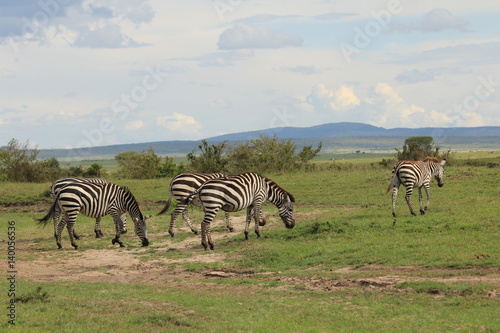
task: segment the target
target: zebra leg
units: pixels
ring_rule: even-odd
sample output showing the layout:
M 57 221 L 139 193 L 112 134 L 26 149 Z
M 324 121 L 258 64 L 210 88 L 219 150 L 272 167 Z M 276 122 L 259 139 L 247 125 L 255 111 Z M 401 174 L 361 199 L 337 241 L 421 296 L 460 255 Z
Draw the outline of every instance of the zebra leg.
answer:
M 123 234 L 127 233 L 127 224 L 126 226 L 127 213 L 123 213 L 120 217 L 120 229 L 121 234 Z
M 249 231 L 249 227 L 251 220 L 253 211 L 251 206 L 250 205 L 247 209 L 246 216 L 245 230 L 244 231 L 245 236 L 245 240 L 247 240 L 250 238 L 248 237 Z
M 424 212 L 427 211 L 428 208 L 430 204 L 431 195 L 430 192 L 430 188 L 428 184 L 424 186 L 426 187 L 425 188 L 427 199 L 427 200 L 426 204 L 424 208 Z
M 76 240 L 79 240 L 80 238 L 81 237 L 77 234 L 75 229 L 73 227 L 73 235 Z
M 63 248 L 62 247 L 61 243 L 62 233 L 62 229 L 63 231 L 65 224 L 66 226 L 66 221 L 64 217 L 58 222 L 58 223 L 54 234 L 58 248 L 59 249 Z
M 172 213 L 171 215 L 171 219 L 169 227 L 168 232 L 173 238 L 175 235 L 174 231 L 174 227 L 175 221 L 178 215 L 186 210 L 187 206 L 188 205 L 184 205 L 177 203 L 178 204 L 176 208 Z M 193 230 L 192 226 L 188 223 L 188 224 L 191 228 L 191 230 Z
M 412 186 L 408 186 L 406 191 L 406 195 L 405 198 L 411 214 L 415 216 L 416 216 L 416 214 L 413 209 L 411 201 L 411 197 L 413 189 L 413 187 Z
M 103 233 L 102 233 L 100 224 L 101 218 L 99 217 L 100 218 L 96 218 L 96 221 L 94 230 L 96 237 L 97 238 L 101 238 L 103 237 Z
M 425 214 L 425 210 L 423 208 L 423 203 L 422 188 L 420 187 L 418 188 L 419 196 L 419 206 L 421 215 Z
M 71 243 L 71 244 L 75 249 L 76 251 L 79 248 L 75 241 L 74 232 L 74 228 L 75 220 L 71 220 L 67 222 L 67 227 Z
M 187 207 L 183 210 L 182 214 L 183 218 L 188 225 L 192 232 L 196 235 L 198 235 L 199 234 L 198 230 L 195 229 L 191 223 L 191 221 L 188 214 L 188 210 Z
M 119 214 L 115 212 L 110 214 L 113 218 L 115 225 L 115 238 L 112 239 L 112 243 L 114 246 L 117 242 L 120 246 L 121 247 L 125 247 L 125 245 L 120 240 L 120 236 L 122 233 L 122 224 L 121 215 L 117 215 Z
M 395 187 L 393 188 L 392 201 L 392 214 L 395 219 L 396 217 L 396 204 L 398 192 L 399 187 Z
M 205 211 L 205 216 L 203 222 L 201 223 L 202 239 L 202 243 L 201 243 L 206 251 L 209 247 L 211 249 L 209 250 L 214 250 L 214 244 L 211 237 L 211 233 L 210 229 L 211 223 L 216 215 L 219 208 L 214 208 L 207 212 L 206 208 Z
M 255 223 L 255 232 L 258 238 L 262 237 L 261 236 L 260 230 L 262 211 L 262 203 L 256 203 L 253 207 L 253 215 Z
M 230 217 L 229 212 L 225 212 L 225 216 L 226 224 L 227 229 L 231 232 L 234 232 L 234 228 L 232 226 L 230 222 Z

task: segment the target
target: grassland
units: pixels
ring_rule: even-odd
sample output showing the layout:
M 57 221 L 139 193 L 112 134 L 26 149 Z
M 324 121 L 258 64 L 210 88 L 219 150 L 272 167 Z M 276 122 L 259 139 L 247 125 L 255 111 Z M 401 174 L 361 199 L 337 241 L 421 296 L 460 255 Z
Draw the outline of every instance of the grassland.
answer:
M 7 253 L 7 221 L 16 221 L 16 326 L 9 325 L 5 316 L 0 328 L 15 332 L 135 332 L 448 332 L 500 332 L 500 217 L 499 193 L 500 168 L 489 168 L 486 163 L 500 162 L 500 151 L 456 154 L 454 162 L 446 167 L 444 187 L 431 186 L 432 199 L 429 213 L 415 217 L 411 216 L 401 194 L 397 204 L 398 218 L 395 224 L 391 214 L 390 196 L 384 194 L 389 182 L 390 169 L 379 167 L 380 157 L 318 162 L 316 172 L 268 175 L 296 196 L 296 228 L 289 230 L 284 228 L 273 205 L 266 205 L 265 210 L 269 221 L 262 231 L 262 238 L 258 239 L 253 234 L 247 242 L 242 235 L 241 212 L 232 215 L 239 231 L 230 234 L 224 229 L 221 214 L 213 229 L 216 247 L 214 251 L 203 251 L 199 237 L 189 233 L 181 218 L 176 223 L 177 237 L 171 239 L 167 232 L 169 216 L 153 216 L 149 222 L 150 247 L 141 249 L 139 240 L 131 231 L 122 237 L 128 248 L 121 249 L 111 246 L 112 223 L 107 216 L 103 221 L 105 239 L 93 238 L 93 219 L 80 216 L 76 226 L 82 237 L 79 251 L 72 250 L 66 232 L 63 236 L 63 250 L 57 250 L 51 228 L 39 228 L 32 218 L 43 216 L 50 204 L 45 192 L 50 184 L 22 184 L 2 183 L 0 189 L 0 207 L 5 227 L 1 241 Z M 130 186 L 146 215 L 158 213 L 167 198 L 168 179 L 141 181 L 116 179 L 118 184 Z M 193 220 L 200 221 L 202 213 L 194 207 L 189 211 Z M 4 278 L 0 287 L 5 296 L 10 286 Z

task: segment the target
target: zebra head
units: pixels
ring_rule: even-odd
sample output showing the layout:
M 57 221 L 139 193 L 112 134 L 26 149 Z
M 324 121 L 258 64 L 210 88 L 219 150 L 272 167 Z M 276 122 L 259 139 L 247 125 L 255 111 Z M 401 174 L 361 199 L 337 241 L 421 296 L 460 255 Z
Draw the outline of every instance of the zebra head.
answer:
M 287 193 L 286 193 L 282 199 L 277 206 L 279 215 L 287 228 L 291 229 L 295 226 L 295 222 L 293 206 L 293 202 L 295 201 L 292 195 Z
M 148 246 L 149 242 L 147 232 L 147 226 L 146 219 L 147 219 L 152 216 L 143 216 L 145 217 L 137 218 L 137 217 L 133 219 L 134 223 L 134 230 L 136 235 L 140 238 L 142 242 L 142 246 Z
M 440 163 L 436 165 L 435 178 L 437 180 L 439 188 L 440 186 L 441 188 L 444 184 L 443 177 L 444 179 L 444 168 L 443 168 L 446 162 L 446 159 L 443 159 Z

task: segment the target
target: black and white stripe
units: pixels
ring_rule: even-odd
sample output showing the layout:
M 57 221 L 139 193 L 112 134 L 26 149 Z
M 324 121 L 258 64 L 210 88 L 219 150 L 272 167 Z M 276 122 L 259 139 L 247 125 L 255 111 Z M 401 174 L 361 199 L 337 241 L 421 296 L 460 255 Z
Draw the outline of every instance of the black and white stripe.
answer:
M 119 239 L 122 232 L 121 227 L 121 215 L 128 212 L 134 221 L 134 228 L 136 235 L 141 239 L 143 247 L 149 245 L 147 234 L 147 228 L 146 219 L 141 212 L 136 200 L 128 188 L 121 187 L 115 184 L 109 183 L 105 184 L 83 183 L 71 183 L 60 189 L 49 211 L 46 216 L 39 220 L 40 224 L 45 225 L 58 208 L 61 212 L 62 218 L 58 223 L 54 234 L 58 248 L 61 248 L 61 233 L 66 224 L 72 245 L 75 249 L 79 249 L 75 242 L 73 230 L 78 213 L 95 218 L 99 218 L 105 215 L 111 215 L 115 222 L 116 235 L 112 242 L 113 244 L 118 243 L 122 248 L 124 245 Z
M 412 207 L 411 201 L 411 197 L 414 187 L 418 188 L 420 208 L 420 213 L 424 214 L 428 208 L 430 203 L 430 182 L 432 177 L 436 178 L 439 188 L 444 185 L 443 179 L 444 171 L 445 159 L 440 162 L 435 158 L 428 157 L 423 161 L 399 161 L 394 167 L 392 173 L 392 180 L 386 192 L 387 193 L 393 188 L 392 203 L 392 213 L 395 218 L 396 214 L 395 208 L 398 190 L 400 185 L 403 184 L 406 188 L 406 196 L 405 198 L 411 214 L 416 215 Z M 424 187 L 427 195 L 427 201 L 424 208 L 423 205 L 422 187 Z
M 61 189 L 62 188 L 70 184 L 77 183 L 84 183 L 105 184 L 109 183 L 105 180 L 100 178 L 93 178 L 71 177 L 64 177 L 55 181 L 51 186 L 50 194 L 53 201 Z M 101 218 L 97 217 L 95 225 L 94 230 L 96 238 L 102 238 L 103 235 L 100 224 Z M 53 217 L 54 219 L 54 229 L 56 233 L 57 224 L 59 220 L 60 216 L 60 211 L 56 205 L 56 210 Z M 126 214 L 121 215 L 121 222 L 120 226 L 122 233 L 126 233 Z M 76 233 L 77 230 L 73 229 L 75 239 L 81 239 Z
M 176 207 L 171 215 L 171 219 L 168 231 L 171 236 L 174 237 L 174 225 L 176 219 L 181 212 L 184 219 L 193 233 L 197 235 L 198 231 L 193 226 L 189 217 L 187 208 L 188 204 L 184 201 L 204 183 L 209 180 L 217 178 L 226 177 L 226 175 L 221 173 L 181 173 L 173 178 L 169 188 L 170 196 L 166 204 L 162 210 L 158 215 L 164 214 L 169 208 L 173 196 L 176 201 Z M 225 214 L 226 228 L 233 233 L 234 229 L 231 225 L 228 211 Z M 194 200 L 189 203 L 199 207 L 202 206 L 198 200 Z
M 255 231 L 258 237 L 260 237 L 260 231 L 259 227 L 262 223 L 262 205 L 267 200 L 273 203 L 278 209 L 281 218 L 287 228 L 293 228 L 295 224 L 293 209 L 294 197 L 289 193 L 279 186 L 272 180 L 254 173 L 246 173 L 241 175 L 231 176 L 210 180 L 206 182 L 186 200 L 188 202 L 195 199 L 199 200 L 204 210 L 205 215 L 201 226 L 202 232 L 202 244 L 205 249 L 214 249 L 214 244 L 211 238 L 210 231 L 210 224 L 220 208 L 227 212 L 234 212 L 247 208 L 247 223 L 245 229 L 245 239 L 248 239 L 248 229 L 250 222 L 252 216 L 255 221 Z

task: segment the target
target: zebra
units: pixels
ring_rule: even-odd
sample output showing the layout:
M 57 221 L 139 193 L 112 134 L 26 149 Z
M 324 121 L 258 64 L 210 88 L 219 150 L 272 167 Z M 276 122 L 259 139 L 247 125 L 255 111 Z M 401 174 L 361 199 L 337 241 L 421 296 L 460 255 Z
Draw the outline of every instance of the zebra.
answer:
M 100 178 L 92 178 L 70 177 L 63 177 L 55 181 L 51 186 L 50 195 L 52 200 L 54 200 L 61 189 L 68 184 L 85 182 L 99 184 L 105 184 L 109 183 L 105 180 Z M 96 235 L 96 238 L 101 238 L 104 236 L 101 230 L 100 222 L 101 218 L 99 216 L 96 220 L 94 231 Z M 121 221 L 122 225 L 120 225 L 121 233 L 127 233 L 126 224 L 126 214 L 121 215 Z M 54 229 L 56 233 L 57 224 L 59 220 L 60 216 L 60 212 L 57 206 L 53 217 L 54 221 Z M 73 229 L 75 239 L 81 239 L 76 233 L 77 230 Z
M 146 219 L 151 216 L 143 216 L 136 200 L 131 192 L 128 188 L 119 186 L 111 183 L 104 184 L 84 183 L 71 183 L 60 189 L 47 214 L 42 218 L 38 220 L 40 225 L 46 225 L 48 220 L 52 217 L 56 209 L 60 209 L 63 218 L 58 223 L 54 235 L 58 248 L 62 249 L 61 240 L 61 234 L 65 224 L 67 227 L 71 243 L 75 249 L 79 249 L 75 241 L 73 231 L 77 216 L 80 212 L 85 215 L 90 217 L 99 218 L 105 215 L 111 215 L 115 222 L 116 233 L 115 238 L 111 241 L 113 245 L 117 243 L 122 247 L 126 246 L 119 239 L 122 232 L 121 227 L 121 215 L 126 212 L 130 214 L 134 223 L 134 230 L 136 234 L 141 240 L 143 246 L 149 246 L 149 241 L 147 235 L 147 228 Z
M 245 239 L 248 240 L 248 229 L 252 215 L 255 221 L 255 232 L 259 238 L 261 236 L 259 227 L 262 223 L 262 205 L 267 200 L 273 203 L 278 209 L 279 215 L 287 228 L 294 228 L 295 222 L 293 207 L 294 197 L 278 185 L 272 180 L 254 173 L 244 173 L 244 174 L 209 180 L 203 184 L 200 188 L 183 201 L 186 204 L 193 200 L 199 200 L 204 210 L 204 218 L 201 226 L 202 234 L 202 241 L 201 243 L 206 251 L 209 247 L 212 251 L 214 247 L 210 232 L 210 225 L 218 210 L 221 209 L 227 212 L 234 212 L 247 208 L 247 219 L 245 229 Z
M 172 213 L 168 232 L 174 238 L 174 226 L 177 216 L 182 213 L 184 219 L 193 233 L 198 236 L 198 231 L 193 226 L 189 217 L 187 208 L 188 204 L 184 204 L 183 201 L 204 183 L 211 179 L 227 177 L 222 173 L 181 173 L 173 178 L 169 188 L 170 196 L 166 204 L 162 210 L 158 215 L 164 214 L 170 206 L 172 198 L 173 196 L 177 203 L 176 208 Z M 225 211 L 226 228 L 231 232 L 235 231 L 230 222 L 229 213 Z M 194 200 L 189 203 L 199 207 L 201 205 L 198 200 Z
M 430 188 L 429 184 L 432 177 L 436 178 L 439 188 L 444 185 L 443 179 L 444 171 L 443 167 L 446 163 L 446 159 L 443 159 L 440 163 L 435 157 L 427 157 L 422 161 L 400 161 L 393 167 L 391 183 L 387 189 L 386 194 L 393 188 L 392 203 L 392 214 L 395 219 L 396 217 L 396 213 L 395 209 L 397 196 L 399 187 L 402 183 L 406 188 L 406 196 L 405 198 L 411 214 L 415 216 L 416 214 L 412 208 L 411 197 L 414 187 L 418 188 L 419 195 L 420 213 L 424 215 L 430 204 Z M 424 208 L 423 205 L 422 187 L 424 187 L 427 195 L 427 201 Z

